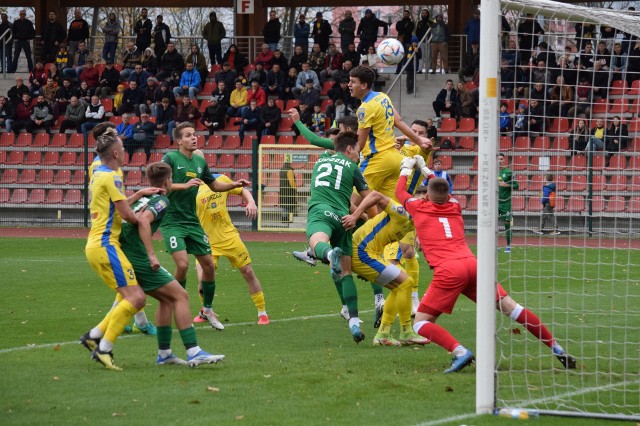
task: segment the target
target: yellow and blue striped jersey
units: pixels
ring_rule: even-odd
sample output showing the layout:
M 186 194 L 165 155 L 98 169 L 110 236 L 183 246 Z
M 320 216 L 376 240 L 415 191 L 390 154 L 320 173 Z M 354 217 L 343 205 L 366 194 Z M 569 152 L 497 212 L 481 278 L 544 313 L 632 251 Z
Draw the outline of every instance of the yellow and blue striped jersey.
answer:
M 363 224 L 353 235 L 353 246 L 357 247 L 358 255 L 361 260 L 368 258 L 365 252 L 376 253 L 382 255 L 387 244 L 400 240 L 406 234 L 414 229 L 411 217 L 406 211 L 403 206 L 395 201 L 391 200 L 383 212 L 377 215 Z
M 121 230 L 121 226 L 122 220 L 115 207 L 115 201 L 126 200 L 122 176 L 118 172 L 111 169 L 103 165 L 94 168 L 89 187 L 90 191 L 90 207 L 91 227 L 88 238 L 86 248 L 104 247 L 110 245 L 119 245 L 118 241 Z
M 215 244 L 232 238 L 239 233 L 233 224 L 227 209 L 227 199 L 229 194 L 234 194 L 238 195 L 242 193 L 243 188 L 236 188 L 226 192 L 214 192 L 206 183 L 199 186 L 196 199 L 196 212 L 201 225 L 208 237 L 210 242 Z M 227 183 L 233 182 L 231 179 L 224 175 L 213 174 L 214 179 Z
M 408 157 L 414 157 L 415 155 L 419 155 L 423 157 L 426 163 L 428 163 L 431 157 L 431 153 L 425 154 L 420 147 L 416 145 L 409 141 L 408 140 L 405 144 L 400 147 L 400 152 L 403 156 Z M 423 180 L 422 174 L 418 169 L 414 169 L 412 174 L 408 177 L 407 182 L 407 192 L 413 195 Z
M 362 152 L 364 158 L 382 151 L 394 148 L 395 144 L 394 131 L 394 119 L 393 106 L 388 96 L 384 93 L 371 91 L 364 98 L 357 112 L 358 124 L 359 128 L 369 128 L 369 134 Z

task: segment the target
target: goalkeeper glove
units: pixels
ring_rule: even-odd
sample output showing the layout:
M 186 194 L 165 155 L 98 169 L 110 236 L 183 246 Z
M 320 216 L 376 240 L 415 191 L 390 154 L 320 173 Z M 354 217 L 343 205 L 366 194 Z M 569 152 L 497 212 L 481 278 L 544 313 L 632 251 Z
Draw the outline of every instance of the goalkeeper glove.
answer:
M 413 173 L 413 169 L 416 162 L 415 158 L 411 157 L 406 157 L 402 160 L 401 165 L 400 177 L 401 176 L 408 176 L 412 174 Z
M 425 161 L 423 157 L 419 155 L 415 155 L 413 158 L 415 159 L 416 163 L 416 165 L 420 171 L 423 176 L 427 178 L 433 177 L 433 173 L 426 165 Z

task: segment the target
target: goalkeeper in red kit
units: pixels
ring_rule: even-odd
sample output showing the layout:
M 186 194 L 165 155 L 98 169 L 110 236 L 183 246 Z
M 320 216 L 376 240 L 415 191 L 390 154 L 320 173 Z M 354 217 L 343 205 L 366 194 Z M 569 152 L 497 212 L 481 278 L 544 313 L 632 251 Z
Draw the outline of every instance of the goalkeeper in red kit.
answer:
M 407 178 L 416 164 L 415 158 L 405 158 L 401 165 L 402 169 L 396 188 L 396 197 L 411 215 L 426 259 L 434 272 L 433 278 L 419 305 L 414 322 L 414 329 L 417 333 L 453 353 L 452 365 L 444 373 L 457 372 L 473 362 L 473 352 L 461 344 L 444 328 L 435 323 L 442 312 L 450 315 L 460 293 L 475 302 L 476 296 L 477 259 L 467 245 L 464 234 L 464 225 L 461 206 L 455 198 L 450 197 L 448 181 L 441 178 L 429 179 L 426 199 L 415 198 L 406 191 Z M 547 328 L 536 315 L 512 299 L 498 282 L 496 289 L 496 306 L 499 311 L 524 326 L 532 334 L 551 349 L 553 353 L 567 369 L 576 369 L 576 360 L 564 351 Z M 417 164 L 425 178 L 433 173 L 423 164 Z

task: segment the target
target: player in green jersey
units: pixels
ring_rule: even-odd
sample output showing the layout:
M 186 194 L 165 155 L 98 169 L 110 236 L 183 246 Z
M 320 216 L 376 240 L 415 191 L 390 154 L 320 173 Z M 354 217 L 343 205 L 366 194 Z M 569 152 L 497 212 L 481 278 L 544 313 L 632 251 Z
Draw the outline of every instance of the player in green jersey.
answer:
M 202 364 L 215 363 L 223 359 L 225 355 L 212 355 L 198 347 L 195 330 L 191 321 L 188 293 L 168 271 L 161 266 L 155 253 L 152 241 L 152 235 L 160 226 L 170 204 L 169 199 L 164 195 L 156 194 L 139 199 L 132 207 L 133 211 L 140 213 L 137 226 L 124 222 L 120 239 L 122 250 L 131 262 L 139 284 L 145 292 L 159 301 L 156 316 L 158 347 L 157 365 L 173 364 L 195 366 Z M 172 168 L 161 161 L 147 165 L 146 175 L 151 185 L 168 191 L 172 184 Z M 174 355 L 171 349 L 172 327 L 171 326 L 173 315 L 187 353 L 186 361 Z
M 197 216 L 195 203 L 199 186 L 205 182 L 214 192 L 224 192 L 235 188 L 247 186 L 251 183 L 243 179 L 230 183 L 226 183 L 215 180 L 204 158 L 193 154 L 197 147 L 197 136 L 193 125 L 185 121 L 174 129 L 174 140 L 178 146 L 178 150 L 166 153 L 162 161 L 171 166 L 173 183 L 168 196 L 171 201 L 161 228 L 166 248 L 176 263 L 175 279 L 185 288 L 189 261 L 188 254 L 194 254 L 203 269 L 202 282 L 202 292 L 203 306 L 200 313 L 208 320 L 212 327 L 221 330 L 225 328 L 212 310 L 215 288 L 215 269 L 208 238 L 201 225 Z
M 342 294 L 349 311 L 349 329 L 355 341 L 360 342 L 365 338 L 360 328 L 360 321 L 358 317 L 357 294 L 351 271 L 352 232 L 344 229 L 341 222 L 342 217 L 349 214 L 351 204 L 350 200 L 353 187 L 363 197 L 369 193 L 368 187 L 356 163 L 359 153 L 356 134 L 352 132 L 340 132 L 334 141 L 335 153 L 329 157 L 322 157 L 316 163 L 312 173 L 310 191 L 311 195 L 308 204 L 307 235 L 310 246 L 316 258 L 329 260 L 332 278 L 342 283 Z
M 512 207 L 512 190 L 519 190 L 519 183 L 513 176 L 512 172 L 508 165 L 507 159 L 503 153 L 499 153 L 498 158 L 500 169 L 498 175 L 498 184 L 499 188 L 498 195 L 498 209 L 499 221 L 503 222 L 505 227 L 505 232 L 506 242 L 505 253 L 511 253 L 511 236 L 512 238 L 511 228 L 513 224 Z

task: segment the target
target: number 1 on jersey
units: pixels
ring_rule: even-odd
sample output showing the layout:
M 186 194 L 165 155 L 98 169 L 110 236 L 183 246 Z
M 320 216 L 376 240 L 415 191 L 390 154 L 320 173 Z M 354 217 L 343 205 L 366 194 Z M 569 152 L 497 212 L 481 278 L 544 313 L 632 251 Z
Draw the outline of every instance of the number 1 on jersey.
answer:
M 449 222 L 447 218 L 439 217 L 441 218 L 438 218 L 439 221 L 443 226 L 446 238 L 453 238 L 452 231 L 451 233 L 451 228 Z

